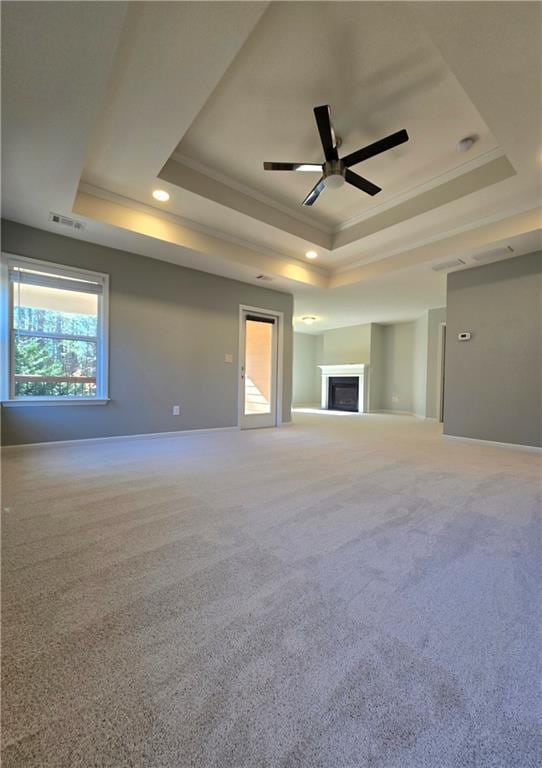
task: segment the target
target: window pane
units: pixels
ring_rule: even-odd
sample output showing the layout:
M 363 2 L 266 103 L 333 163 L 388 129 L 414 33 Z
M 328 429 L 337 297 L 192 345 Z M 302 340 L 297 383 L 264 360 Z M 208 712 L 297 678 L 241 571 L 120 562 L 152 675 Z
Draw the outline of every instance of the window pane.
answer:
M 62 333 L 87 336 L 97 336 L 98 295 L 93 294 L 41 286 L 13 283 L 14 328 L 23 330 L 42 331 L 52 333 Z
M 52 339 L 19 336 L 15 335 L 14 341 L 15 365 L 15 396 L 96 396 L 96 342 Z

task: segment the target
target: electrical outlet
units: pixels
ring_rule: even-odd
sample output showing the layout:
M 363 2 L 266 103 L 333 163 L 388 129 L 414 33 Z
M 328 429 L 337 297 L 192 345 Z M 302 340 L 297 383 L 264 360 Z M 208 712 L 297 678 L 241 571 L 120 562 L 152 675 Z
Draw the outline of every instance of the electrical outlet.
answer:
M 180 414 L 180 406 L 178 405 L 174 405 L 172 409 L 172 415 L 177 416 L 181 415 Z
M 226 353 L 224 358 L 224 362 L 229 364 L 233 363 L 233 354 L 229 353 Z

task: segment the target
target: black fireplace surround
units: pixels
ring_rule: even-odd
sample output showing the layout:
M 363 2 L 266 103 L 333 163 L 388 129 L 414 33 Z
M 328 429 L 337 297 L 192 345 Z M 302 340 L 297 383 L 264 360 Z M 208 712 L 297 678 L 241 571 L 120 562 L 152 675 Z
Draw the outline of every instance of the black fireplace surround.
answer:
M 329 377 L 328 404 L 328 409 L 333 410 L 348 411 L 357 412 L 359 399 L 359 377 L 351 377 L 342 376 L 338 377 Z

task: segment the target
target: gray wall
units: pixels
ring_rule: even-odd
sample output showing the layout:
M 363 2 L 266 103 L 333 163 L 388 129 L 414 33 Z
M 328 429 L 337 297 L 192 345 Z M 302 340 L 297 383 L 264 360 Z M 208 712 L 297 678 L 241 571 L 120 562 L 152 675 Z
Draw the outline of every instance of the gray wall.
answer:
M 384 377 L 381 400 L 383 410 L 392 411 L 413 412 L 414 392 L 414 366 L 415 330 L 413 322 L 383 326 L 384 364 Z
M 448 276 L 447 299 L 447 330 L 445 404 L 444 434 L 534 446 L 542 446 L 542 395 L 541 354 L 542 332 L 541 312 L 542 302 L 542 252 L 532 254 L 476 268 L 453 273 Z M 457 333 L 469 330 L 473 336 L 470 342 L 458 342 Z
M 290 421 L 292 374 L 292 320 L 293 296 L 181 267 L 176 265 L 46 232 L 4 220 L 2 224 L 2 251 L 108 273 L 111 277 L 110 292 L 110 404 L 104 405 L 2 407 L 2 439 L 4 444 L 13 444 L 215 427 L 234 426 L 237 422 L 239 304 L 246 304 L 284 312 L 283 421 Z M 225 353 L 233 353 L 234 365 L 223 362 Z M 181 406 L 181 416 L 171 416 L 174 403 Z
M 369 363 L 370 359 L 371 333 L 371 324 L 364 324 L 325 331 L 322 335 L 322 351 L 320 363 L 326 365 L 357 363 Z
M 426 398 L 428 370 L 429 314 L 427 311 L 415 321 L 385 325 L 373 324 L 371 330 L 370 401 L 370 410 L 409 413 L 422 417 L 426 417 Z
M 429 313 L 425 313 L 415 321 L 385 325 L 379 324 L 370 324 L 327 331 L 322 334 L 322 353 L 318 362 L 329 363 L 369 362 L 368 410 L 414 413 L 422 417 L 426 417 L 426 397 L 428 381 Z
M 293 355 L 293 405 L 319 405 L 321 396 L 320 389 L 320 371 L 318 367 L 319 342 L 320 336 L 294 332 Z

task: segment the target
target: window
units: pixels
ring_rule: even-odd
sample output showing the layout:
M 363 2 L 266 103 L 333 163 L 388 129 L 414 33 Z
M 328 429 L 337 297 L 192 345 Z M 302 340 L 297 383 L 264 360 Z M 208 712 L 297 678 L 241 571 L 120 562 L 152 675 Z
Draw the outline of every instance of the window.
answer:
M 7 319 L 6 359 L 7 380 L 2 382 L 4 390 L 3 401 L 14 402 L 46 401 L 53 402 L 104 402 L 107 398 L 107 322 L 108 276 L 19 257 L 5 256 L 3 265 Z

